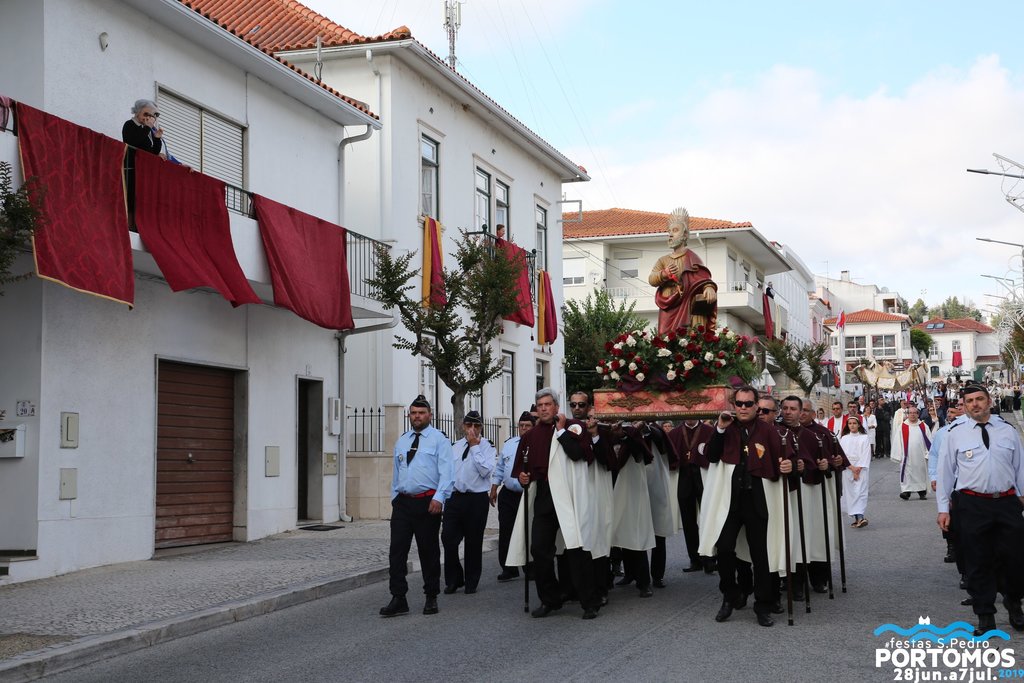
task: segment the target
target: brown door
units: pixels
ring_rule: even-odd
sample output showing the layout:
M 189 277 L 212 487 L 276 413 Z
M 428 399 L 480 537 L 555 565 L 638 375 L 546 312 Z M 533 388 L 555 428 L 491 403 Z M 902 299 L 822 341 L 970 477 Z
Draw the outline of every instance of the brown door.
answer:
M 161 361 L 158 374 L 157 468 L 156 483 L 156 548 L 162 548 L 228 541 L 232 540 L 233 514 L 234 410 L 235 377 L 233 371 Z

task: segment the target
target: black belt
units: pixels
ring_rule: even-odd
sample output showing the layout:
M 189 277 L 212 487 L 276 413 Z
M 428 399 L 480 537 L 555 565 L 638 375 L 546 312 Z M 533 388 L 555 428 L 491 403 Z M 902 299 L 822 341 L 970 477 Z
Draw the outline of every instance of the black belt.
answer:
M 485 495 L 489 492 L 485 491 L 479 492 L 467 491 L 463 491 L 453 490 L 452 495 L 453 497 L 459 495 Z

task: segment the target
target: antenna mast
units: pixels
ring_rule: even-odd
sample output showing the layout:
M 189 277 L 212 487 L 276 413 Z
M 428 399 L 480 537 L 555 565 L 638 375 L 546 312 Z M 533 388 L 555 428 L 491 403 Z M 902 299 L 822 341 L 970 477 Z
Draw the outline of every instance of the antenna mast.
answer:
M 445 0 L 444 7 L 444 27 L 447 33 L 449 41 L 449 54 L 447 60 L 453 71 L 456 67 L 456 56 L 455 51 L 456 35 L 461 25 L 461 7 L 462 3 L 457 0 Z

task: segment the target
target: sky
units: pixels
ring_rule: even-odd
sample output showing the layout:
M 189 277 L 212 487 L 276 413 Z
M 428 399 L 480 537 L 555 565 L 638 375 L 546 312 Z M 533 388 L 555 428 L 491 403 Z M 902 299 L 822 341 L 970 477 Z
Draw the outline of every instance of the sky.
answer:
M 591 182 L 564 185 L 565 199 L 582 200 L 584 211 L 615 207 L 666 212 L 683 205 L 695 216 L 750 222 L 767 238 L 790 245 L 814 274 L 835 276 L 847 269 L 853 281 L 896 290 L 912 304 L 919 296 L 932 306 L 951 296 L 969 299 L 982 309 L 997 305 L 1006 287 L 982 274 L 1021 280 L 1022 248 L 979 242 L 980 237 L 1024 244 L 1024 214 L 1005 200 L 1015 181 L 965 172 L 967 168 L 1000 169 L 993 152 L 1024 163 L 1024 1 L 1006 0 L 795 1 L 734 0 L 728 3 L 601 0 L 466 0 L 456 46 L 459 72 L 590 174 Z M 305 4 L 356 32 L 372 36 L 406 24 L 415 38 L 444 58 L 449 53 L 441 0 L 308 0 Z

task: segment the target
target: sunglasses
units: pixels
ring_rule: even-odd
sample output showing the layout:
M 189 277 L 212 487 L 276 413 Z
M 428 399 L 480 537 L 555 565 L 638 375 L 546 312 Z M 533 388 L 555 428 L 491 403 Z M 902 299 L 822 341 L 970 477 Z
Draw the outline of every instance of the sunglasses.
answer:
M 750 400 L 746 401 L 742 401 L 736 400 L 738 401 L 734 401 L 734 405 L 738 407 L 742 407 L 749 408 L 755 406 L 757 402 Z
M 160 115 L 160 113 L 143 113 L 142 116 L 144 118 L 158 118 Z
M 583 408 L 588 406 L 588 402 L 570 402 L 569 405 L 572 408 Z
M 763 408 L 758 408 L 758 413 L 761 414 L 771 414 L 775 412 L 775 410 L 771 408 L 765 408 L 761 407 Z

